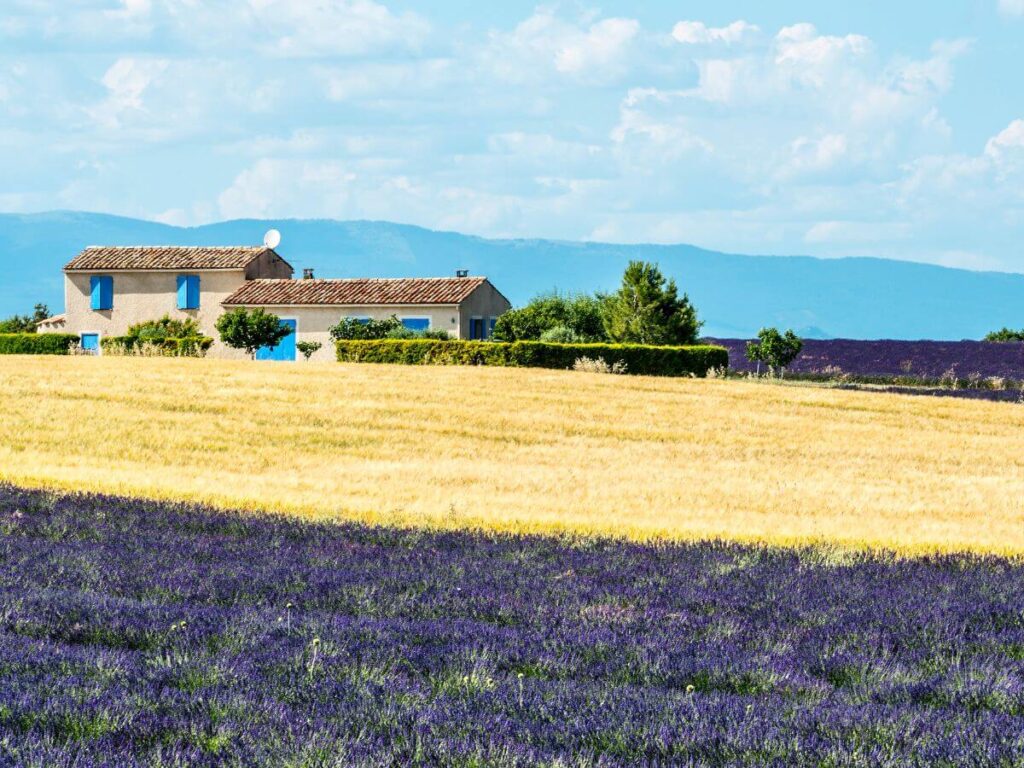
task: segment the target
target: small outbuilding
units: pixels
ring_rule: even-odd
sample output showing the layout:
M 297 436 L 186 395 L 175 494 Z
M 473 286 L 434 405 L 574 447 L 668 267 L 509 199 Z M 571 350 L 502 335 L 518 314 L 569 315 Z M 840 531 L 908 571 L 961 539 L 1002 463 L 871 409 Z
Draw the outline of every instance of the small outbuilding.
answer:
M 395 316 L 407 327 L 414 330 L 441 329 L 456 339 L 490 339 L 497 317 L 511 308 L 510 302 L 483 276 L 457 276 L 441 278 L 254 280 L 246 282 L 222 302 L 225 308 L 263 308 L 277 315 L 295 331 L 272 352 L 277 358 L 295 359 L 294 345 L 296 341 L 320 342 L 323 346 L 316 356 L 325 359 L 334 355 L 328 330 L 343 317 L 380 320 Z

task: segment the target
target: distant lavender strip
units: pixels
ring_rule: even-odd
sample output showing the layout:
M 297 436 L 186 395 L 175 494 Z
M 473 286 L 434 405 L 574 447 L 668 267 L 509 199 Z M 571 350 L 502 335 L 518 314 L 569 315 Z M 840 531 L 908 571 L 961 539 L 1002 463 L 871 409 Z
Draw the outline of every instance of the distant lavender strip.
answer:
M 788 370 L 803 373 L 818 373 L 837 366 L 845 373 L 868 376 L 902 376 L 908 374 L 906 367 L 909 362 L 909 376 L 938 378 L 953 366 L 960 377 L 974 373 L 1020 380 L 1024 379 L 1024 343 L 993 343 L 973 341 L 948 342 L 936 341 L 848 340 L 844 339 L 824 340 L 806 339 L 802 353 Z M 754 365 L 745 358 L 746 339 L 715 339 L 714 343 L 728 348 L 730 367 L 742 371 L 754 371 Z
M 79 766 L 591 765 L 786 766 L 1022 765 L 1024 755 L 1024 565 L 1003 559 L 962 556 L 905 561 L 816 550 L 791 551 L 719 544 L 664 546 L 306 524 L 295 520 L 216 513 L 203 508 L 102 497 L 50 496 L 0 485 L 0 765 Z

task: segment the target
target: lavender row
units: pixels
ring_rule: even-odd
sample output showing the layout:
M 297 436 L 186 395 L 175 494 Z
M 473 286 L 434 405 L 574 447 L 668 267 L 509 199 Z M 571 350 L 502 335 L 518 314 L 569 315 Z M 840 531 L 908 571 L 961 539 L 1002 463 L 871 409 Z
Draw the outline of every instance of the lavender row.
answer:
M 819 549 L 792 551 L 713 543 L 666 546 L 308 524 L 282 518 L 229 515 L 200 508 L 97 496 L 53 496 L 0 485 L 0 765 L 80 766 L 691 765 L 1009 765 L 1024 762 L 1024 565 L 1002 559 L 961 556 L 908 561 Z
M 959 378 L 966 378 L 976 373 L 984 377 L 1002 377 L 1017 381 L 1024 380 L 1024 343 L 997 343 L 973 341 L 946 342 L 942 341 L 849 340 L 845 339 L 823 340 L 804 340 L 804 349 L 788 370 L 800 373 L 844 373 L 862 376 L 908 376 L 938 379 L 952 369 Z M 740 371 L 753 371 L 755 365 L 745 358 L 746 339 L 717 339 L 713 342 L 728 348 L 730 367 Z

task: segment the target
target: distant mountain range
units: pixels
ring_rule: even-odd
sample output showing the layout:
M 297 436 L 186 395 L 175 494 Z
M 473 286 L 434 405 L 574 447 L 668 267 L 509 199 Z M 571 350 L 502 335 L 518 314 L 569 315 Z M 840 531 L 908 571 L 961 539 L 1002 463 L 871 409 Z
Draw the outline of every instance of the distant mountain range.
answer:
M 1024 274 L 978 272 L 876 258 L 819 259 L 802 256 L 756 256 L 719 253 L 687 245 L 626 245 L 538 240 L 494 240 L 386 222 L 315 220 L 238 220 L 187 228 L 109 215 L 77 212 L 54 212 L 37 214 L 0 214 L 0 317 L 29 311 L 36 302 L 45 302 L 56 312 L 63 308 L 62 266 L 86 245 L 168 244 L 173 245 L 260 244 L 265 231 L 273 226 L 283 233 L 279 252 L 297 269 L 313 266 L 318 277 L 381 277 L 449 275 L 462 268 L 487 276 L 517 306 L 536 294 L 554 289 L 567 292 L 615 289 L 628 259 L 655 261 L 690 295 L 705 322 L 704 334 L 721 337 L 750 337 L 762 326 L 788 327 L 810 338 L 976 339 L 1001 326 L 1024 326 Z

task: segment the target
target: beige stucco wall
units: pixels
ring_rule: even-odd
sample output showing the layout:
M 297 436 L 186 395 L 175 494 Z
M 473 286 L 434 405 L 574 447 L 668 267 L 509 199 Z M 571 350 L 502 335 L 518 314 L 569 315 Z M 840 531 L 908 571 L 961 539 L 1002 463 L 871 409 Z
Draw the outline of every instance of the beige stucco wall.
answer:
M 99 333 L 102 337 L 124 335 L 132 324 L 158 319 L 166 315 L 176 319 L 192 318 L 198 322 L 203 334 L 219 339 L 214 324 L 223 311 L 222 302 L 244 282 L 244 270 L 213 270 L 188 272 L 160 271 L 65 273 L 66 333 Z M 200 307 L 195 310 L 181 310 L 177 308 L 177 278 L 179 274 L 196 274 L 200 276 Z M 90 278 L 100 273 L 113 277 L 113 308 L 109 310 L 91 310 Z M 222 348 L 218 352 L 223 354 L 233 351 Z M 215 341 L 215 347 L 220 347 L 219 341 Z
M 496 318 L 512 308 L 509 301 L 488 282 L 484 282 L 464 300 L 460 307 L 461 316 L 459 338 L 470 339 L 470 322 L 472 317 L 480 317 L 484 319 L 485 334 L 489 326 L 487 321 L 491 318 Z

